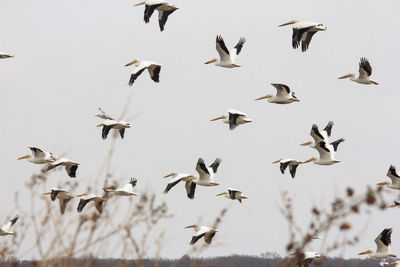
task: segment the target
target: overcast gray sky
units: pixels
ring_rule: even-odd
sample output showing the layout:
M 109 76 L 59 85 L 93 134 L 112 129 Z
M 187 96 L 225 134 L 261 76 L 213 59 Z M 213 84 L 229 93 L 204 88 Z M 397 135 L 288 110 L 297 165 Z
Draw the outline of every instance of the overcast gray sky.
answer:
M 360 191 L 383 180 L 390 164 L 400 166 L 398 129 L 398 101 L 400 93 L 397 83 L 399 53 L 398 12 L 400 5 L 398 1 L 347 0 L 329 1 L 305 0 L 256 1 L 220 0 L 187 1 L 177 0 L 172 3 L 181 8 L 170 16 L 164 32 L 160 33 L 156 13 L 149 24 L 143 22 L 143 7 L 133 7 L 134 1 L 122 0 L 75 0 L 65 1 L 43 0 L 1 0 L 1 29 L 0 50 L 17 55 L 14 59 L 0 60 L 0 111 L 2 115 L 1 147 L 3 151 L 0 155 L 2 179 L 0 220 L 4 222 L 12 213 L 14 191 L 19 191 L 24 202 L 25 183 L 40 166 L 15 160 L 27 152 L 30 144 L 58 154 L 67 153 L 68 157 L 81 163 L 77 179 L 85 185 L 94 183 L 96 174 L 107 153 L 112 139 L 102 140 L 100 130 L 94 126 L 101 120 L 94 117 L 99 106 L 115 117 L 119 115 L 131 94 L 132 98 L 127 115 L 134 127 L 127 129 L 124 140 L 117 140 L 117 149 L 112 168 L 118 181 L 123 184 L 129 175 L 139 178 L 137 191 L 150 190 L 158 193 L 161 200 L 165 200 L 174 216 L 167 224 L 160 225 L 160 230 L 169 228 L 162 257 L 178 257 L 187 251 L 192 232 L 182 228 L 201 219 L 203 224 L 211 224 L 222 208 L 231 206 L 215 240 L 220 244 L 205 251 L 202 256 L 241 254 L 257 255 L 267 251 L 284 252 L 288 237 L 286 223 L 279 211 L 280 192 L 286 190 L 294 197 L 297 221 L 306 228 L 310 207 L 315 203 L 328 203 L 349 185 Z M 310 139 L 309 132 L 313 122 L 323 127 L 330 120 L 334 121 L 333 138 L 346 138 L 335 157 L 343 161 L 333 166 L 306 165 L 298 168 L 296 179 L 281 175 L 278 167 L 270 163 L 281 157 L 307 159 L 317 152 L 298 145 Z M 162 177 L 172 171 L 195 173 L 194 166 L 201 155 L 209 165 L 217 156 L 223 159 L 216 179 L 222 185 L 212 188 L 197 188 L 195 201 L 187 199 L 182 185 L 177 186 L 167 195 L 162 195 L 166 182 Z M 400 250 L 399 211 L 394 209 L 353 219 L 353 225 L 362 227 L 369 220 L 368 226 L 360 243 L 346 251 L 345 256 L 352 257 L 362 250 L 375 247 L 373 240 L 384 227 L 393 227 L 393 254 Z M 306 54 L 291 48 L 291 27 L 276 27 L 292 19 L 317 21 L 328 27 L 328 31 L 316 33 Z M 225 69 L 202 63 L 218 55 L 215 49 L 215 36 L 221 33 L 229 49 L 243 36 L 248 39 L 237 61 L 243 68 Z M 131 69 L 123 65 L 136 58 L 150 60 L 163 64 L 158 85 L 150 80 L 147 72 L 143 73 L 131 88 L 127 86 Z M 288 105 L 277 105 L 253 99 L 274 91 L 271 82 L 288 84 L 302 102 Z M 368 57 L 373 69 L 373 77 L 381 85 L 367 86 L 336 78 L 358 70 L 359 57 Z M 226 112 L 230 107 L 245 112 L 255 121 L 229 132 L 227 125 L 209 120 Z M 241 205 L 215 196 L 227 187 L 239 188 L 250 198 Z M 50 174 L 54 183 L 48 186 L 62 186 L 67 177 L 62 171 Z M 74 210 L 64 216 L 78 216 Z

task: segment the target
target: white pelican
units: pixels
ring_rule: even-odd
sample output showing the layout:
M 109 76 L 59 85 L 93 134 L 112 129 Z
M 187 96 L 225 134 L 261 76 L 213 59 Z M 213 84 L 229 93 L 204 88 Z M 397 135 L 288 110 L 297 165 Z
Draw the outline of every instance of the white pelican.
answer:
M 54 201 L 57 199 L 55 198 L 59 199 L 59 202 L 61 214 L 64 214 L 65 212 L 66 206 L 71 199 L 74 198 L 73 196 L 69 194 L 67 190 L 56 188 L 52 188 L 51 191 L 43 194 L 41 195 L 49 195 L 51 196 L 51 200 Z
M 101 109 L 100 107 L 99 110 L 102 113 L 95 115 L 98 117 L 104 119 L 103 123 L 97 125 L 96 127 L 103 127 L 102 130 L 102 138 L 105 140 L 107 137 L 110 130 L 113 129 L 118 130 L 122 139 L 124 138 L 125 129 L 130 127 L 132 126 L 128 123 L 124 121 L 119 121 L 115 120 Z
M 137 179 L 133 177 L 131 179 L 130 177 L 130 182 L 124 186 L 120 188 L 116 188 L 115 186 L 105 187 L 102 189 L 106 192 L 109 192 L 114 193 L 118 195 L 125 196 L 135 196 L 138 194 L 133 191 L 133 190 L 137 183 Z
M 219 117 L 213 119 L 210 121 L 214 121 L 218 120 L 223 119 L 223 123 L 229 124 L 229 128 L 230 130 L 234 130 L 238 125 L 252 122 L 253 121 L 246 116 L 248 115 L 244 113 L 236 110 L 230 109 L 227 115 L 223 115 Z
M 300 102 L 300 100 L 296 97 L 294 92 L 291 92 L 290 88 L 286 85 L 282 84 L 272 83 L 270 84 L 275 87 L 277 91 L 276 95 L 267 94 L 267 95 L 260 97 L 254 100 L 268 99 L 268 102 L 272 103 L 281 104 L 288 104 L 294 102 Z
M 163 31 L 169 15 L 173 13 L 174 11 L 178 9 L 178 8 L 170 4 L 166 1 L 162 0 L 146 0 L 145 2 L 141 2 L 137 4 L 134 5 L 137 6 L 145 4 L 144 19 L 145 23 L 149 23 L 151 17 L 154 11 L 154 10 L 158 10 L 158 18 L 159 22 L 160 30 Z
M 79 163 L 73 161 L 65 158 L 57 158 L 57 159 L 49 164 L 47 169 L 48 171 L 59 166 L 64 166 L 66 171 L 68 175 L 72 178 L 76 177 L 76 172 L 78 168 L 79 164 Z
M 369 255 L 369 257 L 375 258 L 379 259 L 384 259 L 392 257 L 398 257 L 395 255 L 390 253 L 391 237 L 392 232 L 392 228 L 385 228 L 378 236 L 375 240 L 375 242 L 377 246 L 377 250 L 370 249 L 366 251 L 359 253 L 359 255 Z M 381 265 L 386 262 L 383 260 L 383 262 L 381 262 Z
M 298 266 L 309 267 L 312 261 L 317 258 L 321 258 L 321 256 L 319 253 L 312 251 L 307 251 L 296 254 L 298 253 L 293 254 L 297 256 L 297 261 L 296 266 Z
M 33 163 L 36 164 L 43 164 L 52 162 L 56 160 L 53 156 L 52 153 L 47 152 L 35 147 L 29 147 L 32 153 L 32 155 L 28 154 L 24 156 L 18 158 L 18 160 L 24 159 L 28 159 L 28 161 Z
M 338 160 L 334 159 L 335 152 L 332 146 L 326 144 L 325 141 L 321 141 L 315 147 L 319 153 L 320 156 L 319 159 L 313 157 L 308 160 L 307 160 L 302 163 L 306 163 L 313 162 L 314 164 L 323 165 L 330 165 L 341 162 Z
M 204 237 L 204 239 L 207 244 L 211 244 L 213 238 L 218 230 L 212 228 L 207 226 L 199 226 L 195 224 L 194 225 L 186 226 L 185 229 L 190 228 L 194 228 L 194 232 L 195 231 L 192 237 L 190 244 L 191 245 L 195 244 L 197 241 L 203 237 Z
M 11 55 L 0 51 L 0 59 L 11 58 L 15 56 L 13 55 Z
M 306 162 L 299 161 L 292 159 L 284 159 L 282 158 L 271 163 L 274 163 L 272 164 L 279 163 L 280 163 L 280 170 L 283 175 L 287 167 L 289 167 L 289 171 L 291 175 L 292 178 L 295 178 L 295 176 L 298 165 L 303 164 Z
M 241 51 L 242 48 L 246 41 L 246 39 L 242 37 L 240 38 L 238 43 L 237 44 L 233 49 L 229 51 L 226 46 L 222 37 L 222 36 L 218 35 L 216 38 L 216 47 L 218 54 L 219 52 L 220 59 L 215 58 L 205 63 L 206 64 L 214 63 L 217 66 L 228 68 L 240 67 L 239 65 L 235 64 L 235 60 L 237 56 Z
M 312 148 L 316 148 L 316 144 L 317 144 L 322 141 L 323 141 L 327 144 L 329 144 L 329 137 L 330 139 L 332 128 L 334 124 L 334 122 L 333 121 L 329 121 L 325 128 L 321 132 L 319 129 L 317 125 L 313 123 L 312 128 L 310 134 L 311 136 L 314 140 L 314 142 L 310 141 L 300 144 L 302 146 L 309 146 Z M 335 152 L 337 151 L 338 146 L 340 143 L 345 141 L 345 139 L 341 138 L 331 143 L 330 144 L 331 146 L 332 145 Z
M 80 201 L 78 205 L 77 210 L 78 212 L 82 212 L 83 208 L 91 201 L 95 202 L 95 206 L 99 213 L 101 214 L 103 210 L 103 202 L 107 199 L 103 196 L 98 195 L 94 194 L 88 194 L 84 193 L 84 194 L 77 195 L 76 197 L 81 197 Z
M 195 194 L 196 185 L 205 186 L 216 186 L 220 184 L 215 182 L 214 181 L 213 179 L 221 162 L 221 158 L 217 158 L 208 168 L 205 164 L 204 160 L 200 157 L 196 165 L 196 170 L 199 174 L 199 177 L 192 176 L 186 179 L 185 178 L 186 182 L 185 186 L 187 191 L 188 198 L 193 199 Z
M 393 261 L 395 262 L 385 264 L 385 266 L 391 266 L 400 267 L 400 261 Z
M 15 233 L 13 232 L 11 232 L 11 228 L 17 221 L 19 217 L 18 216 L 18 215 L 13 218 L 13 219 L 9 221 L 4 225 L 0 228 L 0 236 L 11 235 L 15 235 Z
M 389 188 L 394 189 L 400 190 L 400 177 L 397 173 L 396 168 L 394 165 L 391 165 L 387 173 L 387 176 L 391 179 L 392 183 L 391 184 L 388 182 L 387 181 L 376 184 L 382 186 L 384 185 Z
M 185 181 L 190 178 L 195 178 L 193 175 L 184 173 L 177 173 L 173 172 L 163 177 L 166 178 L 172 177 L 172 178 L 168 183 L 164 191 L 165 194 L 169 192 L 169 190 L 170 190 L 181 181 Z M 188 194 L 190 193 L 188 192 L 187 192 Z
M 135 67 L 132 71 L 131 76 L 129 82 L 129 86 L 132 86 L 135 81 L 142 73 L 147 68 L 150 75 L 150 76 L 153 81 L 158 83 L 159 81 L 159 76 L 161 69 L 162 65 L 154 62 L 141 60 L 139 59 L 135 59 L 124 66 L 129 66 L 133 64 L 135 65 Z
M 394 205 L 393 203 L 390 207 L 389 205 L 390 208 L 399 207 L 400 206 L 400 202 L 398 201 L 394 201 Z
M 319 31 L 326 31 L 327 27 L 324 27 L 323 24 L 318 23 L 314 22 L 309 22 L 293 20 L 292 21 L 279 25 L 279 27 L 293 24 L 292 45 L 293 48 L 295 49 L 299 47 L 301 42 L 301 46 L 302 52 L 305 52 L 308 48 L 312 38 L 315 33 Z
M 216 195 L 217 196 L 224 196 L 229 199 L 233 200 L 237 200 L 241 203 L 242 203 L 242 199 L 248 199 L 248 197 L 243 195 L 242 196 L 242 192 L 238 190 L 230 188 L 226 188 L 228 189 L 224 192 Z
M 360 60 L 359 67 L 359 76 L 356 78 L 355 74 L 353 73 L 348 74 L 338 78 L 339 79 L 351 78 L 350 79 L 350 80 L 361 84 L 367 84 L 367 85 L 371 84 L 378 85 L 378 82 L 371 80 L 370 75 L 371 77 L 372 72 L 372 68 L 368 60 L 364 57 L 363 56 Z

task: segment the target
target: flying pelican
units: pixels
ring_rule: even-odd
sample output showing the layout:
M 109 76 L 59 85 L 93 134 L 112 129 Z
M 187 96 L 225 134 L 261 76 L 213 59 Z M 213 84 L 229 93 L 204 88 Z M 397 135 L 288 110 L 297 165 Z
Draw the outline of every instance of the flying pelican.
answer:
M 234 189 L 230 188 L 226 188 L 228 189 L 224 192 L 216 195 L 217 196 L 224 196 L 229 199 L 233 200 L 237 200 L 241 203 L 242 203 L 242 199 L 248 199 L 248 197 L 247 196 L 243 196 L 241 191 Z
M 35 147 L 29 147 L 32 153 L 32 155 L 28 154 L 24 156 L 18 158 L 18 160 L 24 159 L 28 159 L 28 161 L 33 163 L 36 164 L 43 164 L 52 162 L 56 160 L 53 156 L 52 153 L 47 152 Z
M 328 144 L 329 144 L 329 137 L 330 139 L 332 128 L 334 124 L 334 122 L 333 121 L 329 121 L 325 128 L 321 132 L 319 129 L 317 125 L 313 123 L 312 128 L 310 134 L 311 136 L 314 140 L 314 142 L 310 141 L 300 144 L 302 146 L 309 146 L 313 148 L 316 148 L 316 146 L 319 142 L 323 141 Z M 330 144 L 331 146 L 332 145 L 335 152 L 337 151 L 338 146 L 340 143 L 345 141 L 345 139 L 341 138 L 331 143 Z
M 307 160 L 302 163 L 306 163 L 313 162 L 314 164 L 321 165 L 330 165 L 341 162 L 338 160 L 334 159 L 335 152 L 332 147 L 326 144 L 325 141 L 320 141 L 316 146 L 317 151 L 318 151 L 320 156 L 319 159 L 313 157 L 308 160 Z
M 15 235 L 15 233 L 10 231 L 12 226 L 16 223 L 19 217 L 18 218 L 18 215 L 13 218 L 13 219 L 9 221 L 4 225 L 0 228 L 0 236 L 11 235 Z
M 103 123 L 97 125 L 96 127 L 103 127 L 102 130 L 102 138 L 105 140 L 107 137 L 110 130 L 113 129 L 118 130 L 122 139 L 124 138 L 125 129 L 130 127 L 132 126 L 128 123 L 124 121 L 119 121 L 115 120 L 101 109 L 100 107 L 99 110 L 102 113 L 95 115 L 98 117 L 104 119 Z
M 160 0 L 146 0 L 145 2 L 141 2 L 137 4 L 134 5 L 137 6 L 145 4 L 144 19 L 145 23 L 149 23 L 151 17 L 154 11 L 154 10 L 158 10 L 158 15 L 160 30 L 163 31 L 169 15 L 173 13 L 174 11 L 178 9 L 178 8 L 170 4 L 166 1 Z
M 142 73 L 147 68 L 150 75 L 150 76 L 153 81 L 158 83 L 159 81 L 159 76 L 161 69 L 162 65 L 154 62 L 141 60 L 139 59 L 135 59 L 124 66 L 129 66 L 133 64 L 135 65 L 135 67 L 132 71 L 131 76 L 129 82 L 129 86 L 132 86 L 135 81 Z
M 196 165 L 196 171 L 199 173 L 199 177 L 192 176 L 186 179 L 185 178 L 186 182 L 185 186 L 187 191 L 188 198 L 193 199 L 195 194 L 196 185 L 205 186 L 215 186 L 220 185 L 213 180 L 213 179 L 221 162 L 221 158 L 217 158 L 209 167 L 206 167 L 204 160 L 200 157 Z
M 165 194 L 169 192 L 173 187 L 179 183 L 179 182 L 184 181 L 186 182 L 188 179 L 193 177 L 194 180 L 195 178 L 193 175 L 184 173 L 177 173 L 173 172 L 163 177 L 166 178 L 172 177 L 172 178 L 167 185 L 164 191 Z M 187 192 L 188 194 L 190 193 L 188 192 Z
M 390 208 L 399 207 L 400 206 L 400 202 L 398 201 L 394 201 L 394 205 L 393 203 L 390 207 L 389 205 Z
M 71 160 L 64 158 L 57 158 L 57 159 L 49 164 L 47 170 L 48 171 L 59 166 L 64 166 L 66 171 L 68 175 L 72 178 L 76 177 L 76 172 L 78 168 L 79 164 Z
M 116 188 L 115 186 L 105 187 L 102 189 L 106 192 L 109 192 L 114 193 L 118 195 L 125 196 L 135 196 L 138 194 L 133 191 L 133 190 L 137 183 L 137 179 L 133 177 L 131 179 L 130 177 L 130 182 L 124 186 L 120 188 Z
M 359 76 L 356 78 L 355 74 L 353 73 L 348 74 L 338 78 L 339 79 L 351 78 L 350 79 L 350 80 L 361 84 L 368 84 L 366 85 L 373 84 L 378 85 L 378 82 L 371 80 L 370 75 L 371 77 L 372 72 L 372 68 L 367 58 L 363 57 L 360 59 L 359 68 Z
M 92 194 L 88 194 L 84 193 L 84 194 L 77 195 L 76 197 L 81 197 L 80 201 L 78 205 L 77 210 L 78 212 L 82 212 L 83 208 L 91 201 L 95 202 L 95 206 L 99 213 L 101 214 L 103 210 L 103 202 L 107 199 L 103 196 Z
M 392 228 L 385 228 L 378 236 L 375 240 L 375 242 L 377 246 L 377 250 L 370 249 L 366 251 L 360 253 L 357 255 L 369 255 L 369 257 L 380 259 L 384 259 L 381 263 L 381 267 L 385 262 L 386 257 L 387 258 L 394 257 L 398 257 L 395 255 L 390 253 L 391 237 L 392 232 Z
M 268 102 L 272 103 L 281 104 L 288 104 L 294 102 L 300 102 L 300 100 L 296 97 L 294 92 L 291 92 L 290 88 L 286 85 L 282 84 L 272 83 L 270 84 L 275 87 L 277 91 L 276 95 L 267 94 L 267 95 L 260 97 L 254 100 L 268 99 Z
M 51 200 L 54 201 L 55 201 L 57 197 L 59 200 L 59 202 L 61 214 L 64 214 L 65 212 L 66 207 L 69 201 L 74 197 L 67 192 L 66 190 L 57 188 L 52 188 L 51 191 L 43 194 L 41 195 L 49 195 L 51 196 Z
M 204 237 L 204 239 L 207 244 L 211 244 L 213 238 L 218 230 L 214 229 L 210 227 L 204 226 L 199 226 L 195 224 L 194 225 L 186 226 L 185 229 L 192 228 L 194 228 L 194 232 L 195 231 L 192 237 L 190 244 L 191 245 L 195 244 L 197 241 L 203 237 Z
M 13 55 L 7 54 L 3 52 L 0 51 L 0 59 L 11 58 L 15 56 Z
M 298 165 L 303 164 L 306 162 L 299 161 L 292 159 L 284 159 L 282 158 L 271 163 L 274 163 L 272 164 L 279 163 L 280 163 L 280 170 L 283 175 L 287 167 L 289 167 L 289 171 L 291 175 L 292 178 L 295 178 L 295 176 Z
M 238 125 L 252 122 L 253 121 L 246 116 L 248 115 L 244 113 L 236 110 L 230 109 L 227 115 L 223 115 L 219 117 L 213 119 L 210 121 L 214 121 L 218 120 L 223 119 L 223 123 L 229 124 L 229 128 L 230 130 L 234 130 Z
M 293 48 L 295 49 L 299 47 L 301 42 L 301 46 L 302 52 L 306 52 L 308 48 L 312 38 L 315 33 L 319 31 L 326 31 L 327 27 L 324 27 L 323 24 L 318 23 L 314 22 L 309 22 L 293 20 L 292 21 L 279 25 L 279 27 L 293 24 L 292 45 Z
M 227 48 L 221 35 L 216 36 L 216 47 L 218 54 L 219 52 L 220 59 L 215 58 L 205 63 L 206 64 L 214 63 L 217 66 L 228 68 L 240 67 L 239 65 L 235 64 L 235 60 L 237 56 L 241 51 L 242 48 L 246 41 L 246 39 L 242 37 L 240 38 L 238 43 L 237 44 L 233 49 L 229 51 Z
M 298 266 L 309 267 L 312 261 L 317 258 L 321 258 L 320 254 L 316 252 L 312 251 L 307 251 L 303 252 L 292 254 L 297 256 L 297 261 L 296 266 Z
M 387 173 L 387 176 L 391 179 L 392 183 L 391 184 L 387 181 L 376 184 L 382 186 L 384 185 L 389 188 L 394 189 L 400 190 L 400 177 L 397 173 L 396 168 L 394 165 L 391 165 Z

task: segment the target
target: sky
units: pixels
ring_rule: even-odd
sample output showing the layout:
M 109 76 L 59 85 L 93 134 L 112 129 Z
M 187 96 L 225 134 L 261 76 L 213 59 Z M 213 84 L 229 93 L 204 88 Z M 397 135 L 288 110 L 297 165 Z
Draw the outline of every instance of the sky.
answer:
M 286 191 L 294 198 L 296 217 L 300 225 L 306 227 L 313 204 L 327 204 L 349 186 L 359 192 L 384 180 L 390 163 L 400 167 L 397 149 L 399 145 L 397 69 L 399 40 L 397 15 L 400 5 L 398 1 L 347 0 L 329 1 L 305 0 L 257 1 L 217 0 L 189 1 L 177 0 L 172 3 L 180 8 L 170 16 L 164 32 L 159 31 L 156 12 L 148 25 L 143 22 L 144 7 L 133 7 L 136 2 L 125 0 L 16 1 L 2 0 L 0 50 L 16 56 L 0 61 L 0 112 L 3 116 L 0 143 L 3 151 L 0 156 L 2 178 L 0 220 L 6 221 L 13 214 L 13 192 L 20 192 L 21 202 L 29 200 L 25 184 L 40 166 L 15 159 L 29 152 L 27 146 L 35 146 L 59 155 L 63 154 L 80 163 L 76 180 L 85 185 L 96 183 L 96 175 L 110 147 L 111 138 L 102 141 L 100 129 L 95 126 L 102 121 L 94 116 L 100 107 L 113 116 L 119 116 L 130 98 L 129 107 L 125 118 L 134 126 L 126 131 L 124 140 L 117 140 L 115 157 L 111 166 L 116 180 L 122 184 L 132 175 L 138 178 L 137 191 L 149 190 L 157 193 L 160 201 L 165 201 L 174 217 L 159 226 L 159 230 L 168 229 L 165 239 L 168 244 L 160 254 L 164 257 L 180 257 L 187 251 L 192 233 L 182 227 L 201 221 L 204 225 L 211 224 L 222 208 L 230 207 L 215 239 L 219 245 L 206 250 L 201 256 L 240 254 L 258 255 L 266 250 L 284 255 L 288 237 L 287 224 L 279 210 L 281 192 Z M 304 160 L 316 155 L 316 151 L 298 145 L 310 139 L 309 133 L 313 122 L 323 128 L 330 119 L 335 122 L 332 139 L 345 138 L 336 155 L 341 162 L 332 166 L 305 165 L 298 168 L 296 178 L 281 174 L 278 166 L 270 163 L 282 157 Z M 386 227 L 393 227 L 392 253 L 400 251 L 400 215 L 397 209 L 353 218 L 353 226 L 366 229 L 358 245 L 346 249 L 344 257 L 354 257 L 359 252 L 375 247 L 373 240 Z M 222 185 L 211 188 L 197 188 L 195 200 L 188 200 L 181 184 L 165 195 L 161 193 L 167 184 L 163 176 L 173 171 L 197 174 L 194 169 L 199 156 L 209 165 L 219 156 L 222 160 L 215 180 Z M 291 27 L 276 26 L 293 19 L 320 22 L 329 28 L 315 35 L 306 53 L 291 48 Z M 242 68 L 226 69 L 203 63 L 219 55 L 215 49 L 215 36 L 222 35 L 228 48 L 232 48 L 242 36 L 248 39 L 236 61 Z M 127 85 L 132 67 L 123 67 L 135 57 L 161 63 L 160 83 L 154 83 L 145 71 L 131 88 Z M 269 83 L 283 83 L 289 85 L 301 102 L 288 105 L 278 105 L 253 99 L 276 91 Z M 373 79 L 379 82 L 379 86 L 367 86 L 336 78 L 351 72 L 358 72 L 359 57 L 368 57 L 373 69 Z M 230 131 L 227 124 L 209 121 L 231 108 L 247 113 L 255 121 Z M 216 196 L 228 187 L 238 188 L 250 198 L 241 204 Z M 63 171 L 51 174 L 53 186 L 61 186 L 68 179 Z

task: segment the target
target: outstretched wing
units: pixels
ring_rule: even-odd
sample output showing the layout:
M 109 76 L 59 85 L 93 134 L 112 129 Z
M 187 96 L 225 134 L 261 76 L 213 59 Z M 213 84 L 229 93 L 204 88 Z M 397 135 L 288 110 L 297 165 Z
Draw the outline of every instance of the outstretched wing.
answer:
M 158 4 L 150 5 L 146 4 L 145 7 L 144 15 L 144 19 L 145 23 L 149 23 L 150 19 L 150 18 L 154 12 L 154 10 L 162 5 L 163 4 Z
M 197 163 L 196 166 L 196 170 L 199 174 L 200 175 L 208 175 L 210 174 L 208 168 L 206 166 L 203 158 L 199 158 Z
M 329 121 L 325 128 L 323 129 L 327 134 L 328 137 L 332 136 L 331 135 L 332 128 L 334 124 L 334 123 L 333 121 Z
M 372 68 L 367 58 L 363 57 L 360 59 L 359 68 L 359 74 L 360 78 L 365 79 L 369 77 L 372 73 Z
M 277 91 L 277 94 L 275 94 L 279 97 L 285 97 L 290 94 L 290 89 L 287 85 L 274 83 L 271 83 L 271 85 L 275 87 Z
M 187 193 L 187 195 L 189 199 L 194 199 L 196 186 L 196 183 L 195 183 L 191 181 L 186 181 L 185 186 Z
M 216 38 L 216 49 L 220 56 L 221 61 L 229 61 L 230 59 L 230 55 L 229 51 L 226 46 L 224 42 L 224 40 L 221 35 L 218 35 Z
M 69 164 L 65 166 L 66 171 L 68 175 L 72 178 L 75 178 L 76 176 L 76 172 L 78 168 L 79 165 L 77 164 Z
M 160 30 L 163 31 L 166 23 L 168 19 L 168 16 L 174 12 L 176 10 L 174 9 L 172 10 L 165 11 L 159 10 L 159 22 Z
M 220 158 L 218 158 L 208 167 L 212 168 L 213 172 L 216 173 L 219 166 L 222 161 Z
M 337 150 L 338 146 L 340 143 L 345 141 L 345 139 L 343 138 L 341 138 L 337 140 L 331 143 L 329 143 L 333 146 L 335 153 Z
M 112 125 L 104 125 L 102 129 L 102 138 L 103 140 L 107 139 L 108 134 L 112 127 Z
M 97 114 L 96 116 L 103 119 L 110 120 L 114 120 L 114 119 L 100 108 L 97 109 L 99 110 L 101 114 Z
M 246 39 L 243 37 L 242 36 L 239 40 L 239 41 L 235 47 L 234 47 L 236 50 L 236 55 L 240 55 L 238 54 L 241 52 L 241 48 L 242 50 L 244 43 L 245 45 Z
M 155 82 L 159 82 L 159 76 L 161 68 L 161 66 L 160 65 L 152 64 L 148 67 L 148 69 L 151 79 Z

